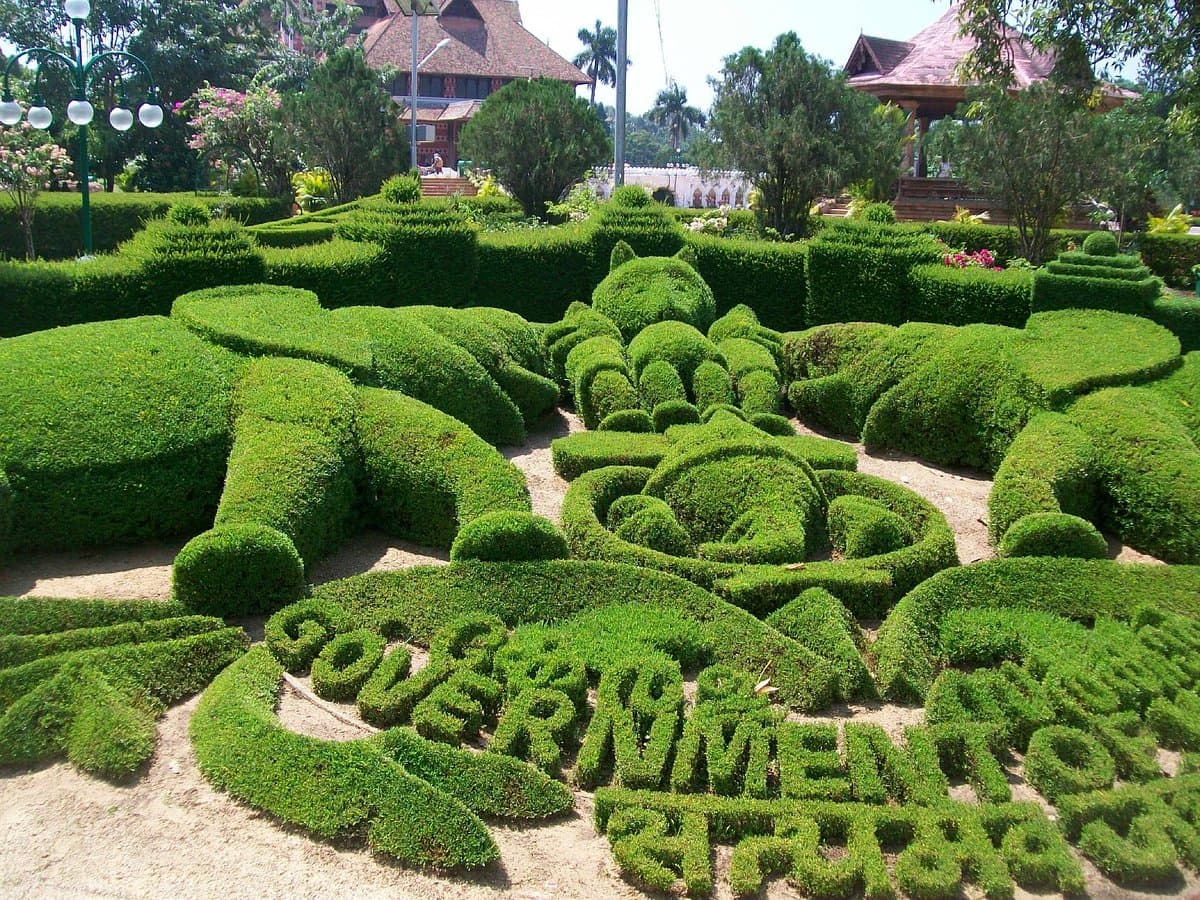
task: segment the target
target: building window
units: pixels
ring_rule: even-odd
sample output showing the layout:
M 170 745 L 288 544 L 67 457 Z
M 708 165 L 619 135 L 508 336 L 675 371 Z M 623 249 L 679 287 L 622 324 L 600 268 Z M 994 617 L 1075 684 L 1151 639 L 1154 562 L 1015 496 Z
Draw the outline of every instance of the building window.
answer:
M 424 97 L 443 97 L 445 85 L 443 76 L 437 75 L 428 75 L 420 74 L 418 77 L 418 95 Z
M 479 100 L 486 99 L 491 91 L 491 78 L 461 77 L 457 81 L 457 87 L 456 96 L 461 99 L 475 99 Z

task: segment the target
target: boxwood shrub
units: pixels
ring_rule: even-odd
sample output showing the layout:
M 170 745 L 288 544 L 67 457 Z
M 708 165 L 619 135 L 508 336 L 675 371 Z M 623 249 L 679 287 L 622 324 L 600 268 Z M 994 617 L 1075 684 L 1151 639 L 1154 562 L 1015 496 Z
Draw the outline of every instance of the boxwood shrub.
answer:
M 384 249 L 376 244 L 335 240 L 309 245 L 266 246 L 260 251 L 265 265 L 264 281 L 271 284 L 286 285 L 311 291 L 317 295 L 323 307 L 329 309 L 347 306 L 381 304 L 389 297 L 391 273 L 390 261 Z
M 1168 284 L 1177 288 L 1192 288 L 1196 282 L 1191 269 L 1200 262 L 1200 238 L 1190 235 L 1143 233 L 1137 236 L 1137 245 L 1143 262 L 1154 274 L 1160 277 Z

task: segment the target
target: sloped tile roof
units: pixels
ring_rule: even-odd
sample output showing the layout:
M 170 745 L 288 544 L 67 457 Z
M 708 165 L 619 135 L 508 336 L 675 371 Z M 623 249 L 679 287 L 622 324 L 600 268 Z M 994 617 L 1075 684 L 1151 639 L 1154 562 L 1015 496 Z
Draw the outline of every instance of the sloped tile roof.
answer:
M 423 17 L 419 24 L 418 53 L 424 59 L 442 39 L 450 38 L 450 44 L 436 51 L 422 66 L 421 74 L 501 78 L 516 78 L 544 76 L 576 85 L 591 83 L 586 75 L 524 28 L 517 0 L 456 0 L 443 6 L 446 12 L 436 17 Z M 395 13 L 378 21 L 366 31 L 364 49 L 367 62 L 376 68 L 393 67 L 406 72 L 411 65 L 411 18 Z M 478 12 L 478 19 L 469 14 L 472 8 Z

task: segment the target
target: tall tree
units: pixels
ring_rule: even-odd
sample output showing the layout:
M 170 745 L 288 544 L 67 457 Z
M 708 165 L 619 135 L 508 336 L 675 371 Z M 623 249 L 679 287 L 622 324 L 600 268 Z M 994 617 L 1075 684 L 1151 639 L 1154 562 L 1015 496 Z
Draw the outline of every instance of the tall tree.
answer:
M 957 156 L 963 178 L 1007 210 L 1019 234 L 1023 256 L 1035 263 L 1041 263 L 1049 250 L 1050 229 L 1067 205 L 1080 200 L 1102 183 L 1106 163 L 1100 117 L 1071 92 L 1065 92 L 1049 82 L 1041 82 L 1015 95 L 998 86 L 980 91 L 958 115 L 964 122 L 957 137 Z
M 810 207 L 819 196 L 835 192 L 849 183 L 868 176 L 870 160 L 891 127 L 889 118 L 874 115 L 875 99 L 848 86 L 844 74 L 832 72 L 831 64 L 807 53 L 795 33 L 780 35 L 766 52 L 750 46 L 727 58 L 720 78 L 712 80 L 716 95 L 708 127 L 719 138 L 722 161 L 751 175 L 760 191 L 767 224 L 784 235 L 807 233 Z M 901 146 L 897 139 L 892 149 L 898 160 Z
M 314 70 L 305 93 L 286 97 L 285 116 L 298 140 L 298 150 L 307 167 L 322 167 L 329 172 L 337 198 L 344 201 L 375 192 L 385 178 L 397 171 L 403 154 L 404 142 L 398 126 L 398 110 L 383 85 L 379 73 L 369 67 L 359 48 L 345 48 L 336 52 Z
M 649 118 L 668 129 L 673 149 L 678 152 L 684 139 L 688 137 L 693 126 L 703 127 L 706 119 L 701 110 L 687 104 L 687 91 L 672 81 L 669 87 L 658 94 L 654 105 L 649 114 Z
M 611 142 L 593 108 L 564 83 L 545 78 L 532 80 L 517 80 L 491 95 L 463 130 L 460 140 L 461 154 L 487 165 L 531 217 L 545 215 L 546 203 L 555 201 L 574 183 L 611 154 Z
M 614 87 L 616 83 L 617 43 L 618 36 L 615 29 L 604 25 L 597 18 L 594 32 L 584 28 L 580 29 L 577 36 L 585 49 L 574 58 L 573 63 L 592 79 L 590 91 L 590 102 L 594 107 L 597 87 L 599 82 Z M 627 58 L 627 65 L 631 64 Z

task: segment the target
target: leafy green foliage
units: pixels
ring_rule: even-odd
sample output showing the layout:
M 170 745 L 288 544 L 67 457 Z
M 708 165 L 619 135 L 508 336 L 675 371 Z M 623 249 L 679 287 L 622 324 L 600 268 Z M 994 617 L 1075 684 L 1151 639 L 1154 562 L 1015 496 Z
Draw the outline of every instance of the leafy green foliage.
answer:
M 577 97 L 568 85 L 546 78 L 531 80 L 517 79 L 490 96 L 460 135 L 460 152 L 491 169 L 499 181 L 522 206 L 527 217 L 544 214 L 546 203 L 555 201 L 592 166 L 603 160 L 610 152 L 610 144 L 601 122 L 587 102 Z
M 718 81 L 710 123 L 731 166 L 742 171 L 763 173 L 757 180 L 769 226 L 784 235 L 808 233 L 810 207 L 819 195 L 833 193 L 848 183 L 869 175 L 871 146 L 881 145 L 897 160 L 902 129 L 893 117 L 874 116 L 875 100 L 848 87 L 842 74 L 833 75 L 824 61 L 806 52 L 793 32 L 779 36 L 766 53 L 750 46 L 727 58 Z

